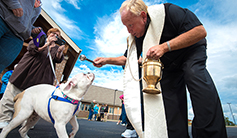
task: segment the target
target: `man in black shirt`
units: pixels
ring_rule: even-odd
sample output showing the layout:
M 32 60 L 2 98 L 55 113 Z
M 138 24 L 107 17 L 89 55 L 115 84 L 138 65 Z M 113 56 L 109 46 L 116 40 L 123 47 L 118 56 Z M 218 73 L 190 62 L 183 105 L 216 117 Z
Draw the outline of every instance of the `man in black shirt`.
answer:
M 206 32 L 204 27 L 195 14 L 188 10 L 169 3 L 164 4 L 165 13 L 164 24 L 159 43 L 150 47 L 147 53 L 143 53 L 143 58 L 150 58 L 156 60 L 160 59 L 164 66 L 161 84 L 162 94 L 164 102 L 166 119 L 168 130 L 168 138 L 188 138 L 188 125 L 187 106 L 186 87 L 190 94 L 192 105 L 194 112 L 194 117 L 192 125 L 192 132 L 193 138 L 227 138 L 222 108 L 216 88 L 206 68 L 206 61 L 207 57 L 206 52 Z M 125 3 L 120 9 L 121 19 L 123 23 L 127 28 L 128 32 L 134 37 L 137 51 L 137 60 L 142 52 L 144 46 L 143 43 L 146 38 L 147 34 L 146 34 L 150 24 L 155 22 L 147 11 L 137 5 L 144 5 L 142 0 L 133 0 L 124 2 Z M 93 61 L 95 62 L 94 66 L 101 67 L 106 64 L 119 65 L 125 65 L 127 60 L 127 49 L 124 55 L 119 57 L 98 57 Z M 140 68 L 138 73 L 141 73 Z

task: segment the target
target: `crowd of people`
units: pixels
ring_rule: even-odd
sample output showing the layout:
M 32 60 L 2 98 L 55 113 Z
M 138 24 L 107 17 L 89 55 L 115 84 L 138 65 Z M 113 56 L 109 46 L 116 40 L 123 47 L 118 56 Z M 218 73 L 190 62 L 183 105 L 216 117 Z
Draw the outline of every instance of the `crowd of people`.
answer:
M 105 122 L 107 121 L 108 113 L 108 108 L 109 108 L 107 104 L 102 104 L 99 108 L 99 104 L 97 103 L 96 105 L 95 100 L 93 100 L 90 105 L 88 111 L 89 111 L 88 120 L 89 121 L 98 121 Z
M 96 100 L 93 100 L 90 105 L 88 111 L 89 111 L 88 120 L 89 121 L 96 121 L 107 122 L 108 112 L 108 108 L 109 108 L 107 104 L 101 104 L 100 109 L 98 103 L 96 103 Z M 121 99 L 121 113 L 118 120 L 117 125 L 120 125 L 125 127 L 125 131 L 122 133 L 121 134 L 122 137 L 137 137 L 137 134 L 134 128 L 126 115 L 126 112 L 124 104 L 124 96 L 123 94 L 118 97 Z

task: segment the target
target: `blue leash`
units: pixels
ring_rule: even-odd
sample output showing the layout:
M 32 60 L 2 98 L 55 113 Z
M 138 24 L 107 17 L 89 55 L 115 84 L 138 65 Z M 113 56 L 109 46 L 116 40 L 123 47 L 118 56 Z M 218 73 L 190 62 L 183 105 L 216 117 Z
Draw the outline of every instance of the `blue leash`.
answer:
M 50 109 L 50 103 L 52 98 L 56 100 L 67 102 L 72 104 L 74 103 L 71 103 L 71 101 L 67 99 L 65 99 L 61 97 L 59 97 L 55 95 L 54 94 L 55 90 L 59 87 L 58 85 L 51 95 L 50 99 L 49 97 L 48 106 L 48 113 L 52 123 L 54 124 L 55 122 L 51 114 Z M 81 103 L 78 103 L 76 108 L 73 114 L 74 115 L 78 109 L 79 108 L 79 104 Z

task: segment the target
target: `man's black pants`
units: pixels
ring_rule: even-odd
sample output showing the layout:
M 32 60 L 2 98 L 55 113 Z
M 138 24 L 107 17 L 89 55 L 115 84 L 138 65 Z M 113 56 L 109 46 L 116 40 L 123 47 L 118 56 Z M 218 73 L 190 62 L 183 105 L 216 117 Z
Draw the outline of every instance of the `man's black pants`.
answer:
M 178 57 L 173 65 L 167 68 L 164 68 L 161 83 L 163 97 L 165 108 L 168 130 L 169 138 L 188 138 L 188 126 L 187 103 L 187 99 L 186 88 L 189 92 L 191 101 L 194 113 L 194 118 L 192 124 L 192 132 L 193 138 L 227 138 L 225 124 L 221 105 L 217 91 L 211 77 L 206 69 L 206 59 L 207 59 L 205 46 L 199 46 L 188 51 L 184 54 Z

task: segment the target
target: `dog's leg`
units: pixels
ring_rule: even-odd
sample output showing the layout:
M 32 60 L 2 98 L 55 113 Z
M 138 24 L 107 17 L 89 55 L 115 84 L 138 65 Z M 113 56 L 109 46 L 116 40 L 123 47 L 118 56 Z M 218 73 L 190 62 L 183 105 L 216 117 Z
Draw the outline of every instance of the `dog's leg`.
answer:
M 66 124 L 64 123 L 60 123 L 56 122 L 56 121 L 55 119 L 55 124 L 54 125 L 56 132 L 58 136 L 58 138 L 69 138 L 66 130 Z
M 77 120 L 76 115 L 75 115 L 71 118 L 70 123 L 72 126 L 72 131 L 69 135 L 70 138 L 74 138 L 76 134 L 79 129 L 79 126 Z
M 36 112 L 33 112 L 31 116 L 27 119 L 27 122 L 23 124 L 21 128 L 20 127 L 19 132 L 22 138 L 28 138 L 27 133 L 32 126 L 33 126 L 39 121 L 40 117 Z
M 5 138 L 10 131 L 18 126 L 30 116 L 33 112 L 34 111 L 31 111 L 21 110 L 17 116 L 13 119 L 12 118 L 12 122 L 11 120 L 8 125 L 2 129 L 2 131 L 0 135 L 0 138 Z

